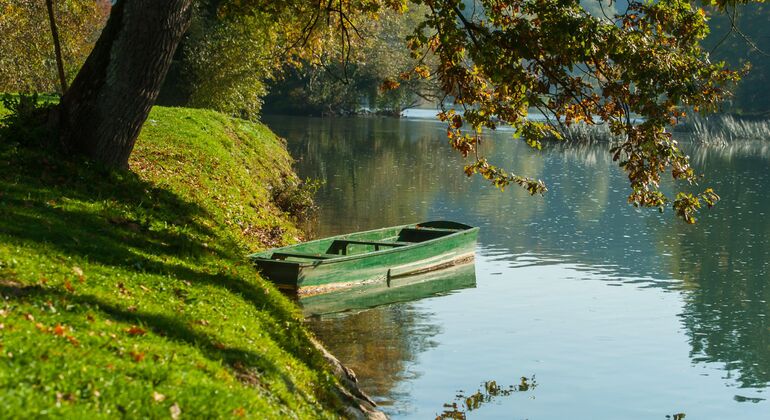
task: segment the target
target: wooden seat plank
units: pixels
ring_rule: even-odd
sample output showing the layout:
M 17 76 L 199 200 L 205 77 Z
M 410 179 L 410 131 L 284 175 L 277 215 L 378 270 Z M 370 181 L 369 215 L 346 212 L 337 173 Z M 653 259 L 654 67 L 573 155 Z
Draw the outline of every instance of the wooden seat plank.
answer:
M 271 259 L 278 259 L 283 260 L 292 257 L 296 258 L 317 259 L 328 259 L 338 257 L 338 255 L 322 254 L 316 254 L 297 252 L 285 252 L 274 252 L 271 257 Z
M 385 241 L 377 241 L 355 240 L 342 239 L 340 240 L 335 240 L 335 242 L 351 244 L 373 245 L 398 247 L 413 244 L 409 242 Z

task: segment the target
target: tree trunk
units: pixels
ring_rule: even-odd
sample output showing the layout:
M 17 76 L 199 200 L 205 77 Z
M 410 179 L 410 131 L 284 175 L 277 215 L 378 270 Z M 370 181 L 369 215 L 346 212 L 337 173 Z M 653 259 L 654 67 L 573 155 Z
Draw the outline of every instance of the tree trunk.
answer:
M 157 97 L 177 47 L 190 22 L 192 0 L 119 0 L 112 8 L 108 21 L 94 48 L 61 101 L 60 109 L 61 141 L 70 152 L 81 153 L 109 166 L 127 168 L 128 160 L 141 129 Z
M 65 75 L 63 62 L 57 27 L 53 7 L 53 0 L 46 0 L 47 10 L 48 10 L 49 22 L 51 29 L 52 39 L 54 46 L 55 55 L 62 96 L 67 90 L 67 84 Z

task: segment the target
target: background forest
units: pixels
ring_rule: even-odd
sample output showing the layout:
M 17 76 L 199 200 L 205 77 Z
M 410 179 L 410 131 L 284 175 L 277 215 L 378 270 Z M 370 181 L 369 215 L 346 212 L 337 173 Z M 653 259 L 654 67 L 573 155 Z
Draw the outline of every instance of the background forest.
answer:
M 355 31 L 347 42 L 341 42 L 334 31 L 311 41 L 316 43 L 305 48 L 289 50 L 286 46 L 303 42 L 301 27 L 291 16 L 278 20 L 255 14 L 225 19 L 216 13 L 221 1 L 207 0 L 198 3 L 193 23 L 175 57 L 159 99 L 158 104 L 212 109 L 247 119 L 257 119 L 261 112 L 308 115 L 334 115 L 373 112 L 397 115 L 404 109 L 421 105 L 434 105 L 440 100 L 434 80 L 407 75 L 423 57 L 414 58 L 404 46 L 405 40 L 425 12 L 421 7 L 412 7 L 404 13 L 388 11 L 375 20 L 362 19 L 354 23 Z M 754 87 L 767 84 L 770 71 L 770 54 L 767 47 L 770 36 L 770 4 L 750 4 L 723 14 L 715 12 L 710 22 L 711 32 L 703 44 L 715 61 L 726 61 L 735 69 L 750 63 L 750 70 L 736 89 L 734 97 L 721 107 L 726 113 L 752 117 L 764 117 L 770 113 L 770 98 Z M 44 2 L 28 0 L 0 0 L 0 32 L 10 35 L 0 46 L 0 92 L 57 92 L 56 68 Z M 103 27 L 110 10 L 110 0 L 69 0 L 54 2 L 60 30 L 66 77 L 71 80 L 84 61 Z

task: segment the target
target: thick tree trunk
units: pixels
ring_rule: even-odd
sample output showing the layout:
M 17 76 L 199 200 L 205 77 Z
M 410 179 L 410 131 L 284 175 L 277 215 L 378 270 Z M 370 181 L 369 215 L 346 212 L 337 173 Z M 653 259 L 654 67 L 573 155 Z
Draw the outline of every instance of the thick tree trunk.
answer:
M 108 166 L 128 168 L 128 160 L 141 129 L 156 99 L 177 47 L 190 22 L 192 0 L 119 0 L 113 7 L 108 21 L 93 50 L 61 101 L 60 110 L 61 138 L 63 143 L 70 151 L 84 154 Z

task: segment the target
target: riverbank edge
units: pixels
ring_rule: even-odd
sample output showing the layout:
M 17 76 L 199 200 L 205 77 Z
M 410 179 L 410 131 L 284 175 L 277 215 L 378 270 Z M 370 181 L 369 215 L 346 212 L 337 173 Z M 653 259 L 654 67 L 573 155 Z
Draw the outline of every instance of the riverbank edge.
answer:
M 386 418 L 358 386 L 354 374 L 329 353 L 304 327 L 300 311 L 270 283 L 261 278 L 243 257 L 249 253 L 300 240 L 302 235 L 289 215 L 275 202 L 276 191 L 297 183 L 284 143 L 263 125 L 234 119 L 211 111 L 158 107 L 153 110 L 138 141 L 129 172 L 110 171 L 85 161 L 69 161 L 43 144 L 44 133 L 2 129 L 0 145 L 0 261 L 0 412 L 21 417 L 32 414 L 113 416 L 180 417 L 180 413 L 218 417 L 282 418 L 289 414 L 301 418 Z

